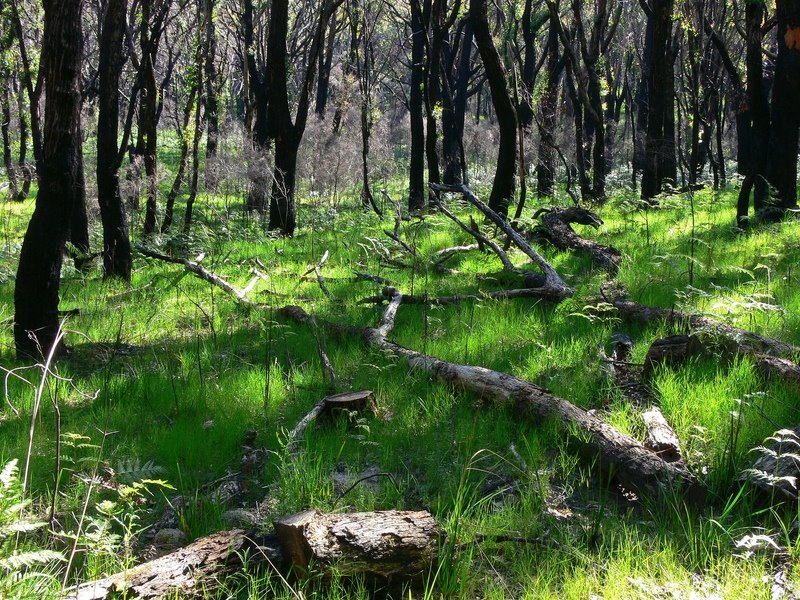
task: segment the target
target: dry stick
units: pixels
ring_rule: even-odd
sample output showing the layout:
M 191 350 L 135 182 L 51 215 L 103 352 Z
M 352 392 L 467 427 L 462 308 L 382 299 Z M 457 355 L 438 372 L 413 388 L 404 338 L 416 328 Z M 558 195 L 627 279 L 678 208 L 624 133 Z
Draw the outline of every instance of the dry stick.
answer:
M 499 215 L 492 209 L 475 196 L 473 192 L 466 186 L 462 184 L 452 185 L 429 184 L 430 188 L 436 191 L 459 193 L 478 209 L 491 221 L 510 238 L 513 243 L 524 253 L 541 269 L 545 276 L 545 284 L 542 288 L 548 290 L 550 296 L 560 300 L 573 295 L 573 290 L 567 286 L 553 267 L 537 252 L 532 248 L 528 242 Z
M 439 266 L 453 257 L 458 254 L 474 251 L 480 248 L 480 244 L 470 244 L 468 245 L 463 245 L 450 247 L 439 250 L 435 253 L 433 262 L 434 266 Z
M 232 296 L 236 297 L 239 303 L 250 306 L 256 306 L 256 304 L 246 298 L 242 290 L 238 289 L 219 276 L 212 273 L 206 269 L 199 265 L 199 261 L 191 261 L 187 259 L 173 257 L 156 252 L 143 247 L 138 247 L 138 251 L 143 255 L 152 258 L 163 261 L 182 265 L 187 270 L 193 273 L 203 279 L 222 289 Z
M 326 250 L 318 263 L 304 273 L 301 277 L 301 279 L 312 272 L 314 272 L 318 283 L 323 292 L 329 300 L 333 300 L 333 296 L 326 286 L 325 281 L 321 273 L 321 269 L 327 261 L 330 255 L 328 250 Z
M 516 268 L 501 247 L 478 230 L 472 228 L 467 225 L 451 212 L 441 201 L 437 194 L 431 195 L 431 197 L 436 206 L 449 218 L 455 222 L 462 230 L 468 233 L 487 246 L 497 255 L 503 265 L 504 270 L 519 274 L 520 270 Z
M 595 416 L 546 390 L 508 374 L 481 367 L 449 363 L 388 341 L 386 338 L 393 328 L 397 311 L 404 298 L 398 293 L 391 299 L 377 328 L 369 329 L 320 321 L 325 327 L 339 335 L 360 337 L 369 345 L 386 351 L 389 355 L 405 358 L 412 369 L 419 369 L 432 374 L 445 383 L 450 383 L 501 403 L 512 404 L 515 410 L 534 424 L 540 424 L 543 418 L 556 417 L 589 438 L 585 444 L 593 459 L 599 456 L 603 466 L 613 469 L 622 481 L 643 493 L 661 493 L 671 488 L 679 488 L 690 501 L 700 501 L 706 493 L 701 483 L 683 466 L 667 463 L 634 439 L 621 433 Z M 298 323 L 311 324 L 312 317 L 302 308 L 290 305 L 274 310 L 275 314 Z M 219 278 L 197 275 L 217 286 Z M 233 292 L 229 292 L 237 301 L 246 303 Z M 231 285 L 222 288 L 228 291 Z

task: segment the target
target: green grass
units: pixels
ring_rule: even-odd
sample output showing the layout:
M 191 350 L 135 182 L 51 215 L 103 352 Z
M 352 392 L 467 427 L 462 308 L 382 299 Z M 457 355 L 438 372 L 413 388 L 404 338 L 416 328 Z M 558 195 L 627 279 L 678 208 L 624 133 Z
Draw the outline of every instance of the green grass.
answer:
M 708 482 L 713 494 L 706 510 L 688 513 L 680 500 L 624 503 L 614 487 L 573 456 L 557 423 L 520 421 L 508 408 L 483 403 L 358 342 L 276 319 L 272 312 L 240 308 L 226 295 L 175 266 L 137 257 L 131 288 L 102 280 L 99 265 L 84 275 L 65 265 L 61 308 L 81 310 L 65 324 L 73 355 L 56 366 L 62 380 L 50 379 L 35 430 L 31 467 L 33 493 L 42 511 L 51 503 L 56 425 L 52 404 L 60 406 L 61 431 L 85 435 L 98 445 L 107 432 L 100 463 L 119 471 L 120 465 L 152 463 L 179 494 L 191 499 L 180 524 L 191 538 L 223 528 L 225 507 L 214 503 L 202 486 L 238 469 L 247 430 L 257 431 L 257 443 L 270 451 L 264 468 L 251 477 L 246 503 L 267 498 L 262 508 L 273 517 L 313 507 L 325 510 L 431 509 L 449 531 L 441 567 L 430 579 L 429 597 L 539 598 L 688 597 L 692 590 L 727 598 L 769 598 L 768 560 L 734 558 L 733 540 L 753 531 L 778 532 L 796 516 L 794 507 L 764 510 L 764 500 L 749 488 L 740 496 L 737 474 L 753 462 L 749 451 L 777 429 L 797 423 L 797 392 L 780 383 L 762 381 L 747 360 L 725 364 L 711 358 L 657 371 L 653 379 L 666 417 L 676 428 L 692 465 Z M 800 344 L 800 285 L 792 264 L 800 246 L 800 229 L 791 221 L 740 233 L 733 230 L 735 191 L 696 193 L 694 232 L 687 197 L 664 198 L 659 208 L 642 212 L 623 193 L 598 210 L 606 225 L 584 234 L 619 247 L 625 256 L 618 278 L 638 302 L 710 313 L 732 324 Z M 376 324 L 382 309 L 356 301 L 380 291 L 380 285 L 347 281 L 355 269 L 392 279 L 403 292 L 436 295 L 518 286 L 491 255 L 471 253 L 448 262 L 458 275 L 392 269 L 381 264 L 374 246 L 392 248 L 375 217 L 344 205 L 335 210 L 319 199 L 301 204 L 299 233 L 292 240 L 271 238 L 260 221 L 244 216 L 236 200 L 201 194 L 192 236 L 164 236 L 155 242 L 191 257 L 205 251 L 204 266 L 243 288 L 257 257 L 269 274 L 249 297 L 272 305 L 298 304 L 323 319 L 362 326 Z M 533 300 L 467 302 L 447 307 L 401 306 L 393 338 L 402 344 L 454 362 L 483 365 L 528 379 L 585 408 L 597 408 L 604 419 L 633 436 L 643 433 L 638 415 L 609 388 L 598 352 L 615 331 L 627 331 L 635 341 L 634 361 L 640 361 L 652 339 L 672 333 L 667 325 L 627 326 L 610 314 L 601 319 L 591 315 L 605 276 L 580 256 L 545 248 L 542 252 L 577 291 L 574 297 L 555 307 Z M 337 370 L 339 389 L 374 389 L 382 418 L 367 417 L 354 428 L 341 423 L 307 432 L 296 458 L 285 454 L 286 433 L 328 391 L 318 357 L 321 344 Z M 0 203 L 0 365 L 20 367 L 12 352 L 13 274 L 31 203 Z M 0 409 L 0 461 L 25 457 L 33 396 L 33 386 L 10 376 L 6 406 Z M 403 232 L 423 256 L 468 239 L 441 215 L 403 224 Z M 249 570 L 225 584 L 226 593 L 240 597 L 294 597 L 283 583 Z M 68 527 L 80 509 L 87 489 L 74 474 L 64 473 L 58 510 Z M 368 467 L 393 474 L 340 498 L 332 477 L 337 470 L 355 477 Z M 367 589 L 335 579 L 331 585 L 297 584 L 308 597 L 370 597 Z M 112 552 L 106 560 L 79 561 L 74 575 L 83 580 L 119 566 Z M 328 250 L 331 256 L 323 271 L 335 300 L 327 300 L 314 279 L 299 279 Z M 520 491 L 509 497 L 481 495 L 488 477 L 513 479 Z M 93 468 L 95 448 L 64 448 L 78 471 Z M 142 526 L 156 519 L 165 502 L 157 490 L 140 509 Z M 528 543 L 495 543 L 493 534 L 525 538 Z M 115 494 L 96 490 L 89 511 L 101 500 Z M 41 371 L 21 371 L 36 384 Z M 525 266 L 526 258 L 514 251 L 513 261 Z

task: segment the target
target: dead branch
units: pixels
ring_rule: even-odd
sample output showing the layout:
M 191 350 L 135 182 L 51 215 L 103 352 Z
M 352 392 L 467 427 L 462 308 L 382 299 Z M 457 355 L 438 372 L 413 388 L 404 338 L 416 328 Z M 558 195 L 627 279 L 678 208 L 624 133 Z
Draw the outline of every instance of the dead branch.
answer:
M 452 185 L 429 184 L 432 190 L 448 192 L 459 193 L 478 209 L 492 222 L 525 254 L 537 265 L 544 275 L 544 282 L 542 286 L 543 294 L 555 300 L 562 300 L 572 295 L 574 291 L 567 286 L 553 267 L 537 252 L 531 247 L 529 243 L 498 214 L 474 195 L 468 187 L 462 184 Z

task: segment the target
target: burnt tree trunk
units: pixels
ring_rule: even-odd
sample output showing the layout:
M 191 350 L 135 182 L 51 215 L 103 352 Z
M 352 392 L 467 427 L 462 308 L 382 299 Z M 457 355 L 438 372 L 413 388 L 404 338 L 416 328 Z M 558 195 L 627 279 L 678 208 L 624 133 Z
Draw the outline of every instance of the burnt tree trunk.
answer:
M 486 0 L 469 0 L 469 14 L 478 48 L 489 85 L 493 104 L 499 127 L 499 143 L 497 163 L 489 203 L 490 207 L 503 217 L 507 216 L 509 204 L 514 194 L 515 174 L 517 154 L 517 118 L 515 108 L 509 92 L 506 76 L 500 55 L 494 44 L 488 20 Z
M 647 82 L 647 120 L 645 128 L 641 198 L 648 200 L 653 198 L 661 192 L 665 179 L 669 178 L 669 168 L 665 163 L 669 158 L 669 153 L 674 151 L 674 137 L 670 140 L 670 127 L 674 128 L 674 119 L 670 125 L 668 113 L 673 109 L 671 97 L 674 75 L 670 49 L 673 4 L 673 0 L 651 0 L 649 11 L 653 13 L 647 17 L 653 20 L 652 47 Z
M 17 353 L 21 356 L 35 356 L 55 349 L 59 326 L 58 311 L 60 275 L 64 247 L 69 231 L 70 218 L 79 187 L 81 144 L 80 126 L 81 98 L 80 89 L 83 45 L 81 0 L 45 0 L 44 5 L 44 59 L 43 69 L 47 87 L 43 144 L 36 206 L 24 238 L 16 277 L 14 334 Z
M 324 54 L 320 52 L 319 61 L 319 74 L 317 82 L 317 86 L 315 102 L 315 113 L 321 118 L 325 115 L 330 89 L 330 74 L 332 66 L 333 54 L 335 46 L 337 23 L 335 12 L 332 16 L 325 42 L 326 46 Z
M 8 192 L 8 198 L 12 200 L 19 200 L 19 191 L 17 174 L 17 170 L 13 160 L 12 152 L 10 126 L 11 124 L 11 115 L 9 95 L 10 75 L 10 71 L 4 68 L 0 73 L 0 85 L 3 89 L 0 93 L 0 104 L 2 108 L 0 112 L 0 132 L 2 133 L 3 147 L 3 160 L 9 187 Z
M 322 50 L 323 38 L 332 14 L 343 0 L 326 0 L 321 9 L 306 60 L 305 73 L 298 96 L 296 114 L 293 122 L 289 104 L 287 54 L 287 41 L 289 18 L 289 0 L 274 0 L 271 5 L 267 45 L 267 78 L 269 90 L 269 101 L 267 111 L 267 132 L 275 141 L 275 161 L 270 206 L 269 230 L 279 230 L 282 235 L 292 237 L 296 224 L 295 190 L 298 149 L 304 133 L 310 107 L 310 97 L 315 77 L 319 54 Z
M 800 124 L 800 112 L 797 107 L 800 103 L 800 0 L 778 0 L 776 6 L 778 53 L 776 62 L 772 95 L 770 135 L 766 171 L 767 180 L 775 189 L 775 202 L 781 209 L 792 209 L 797 207 L 797 184 L 798 128 Z
M 425 205 L 425 184 L 424 180 L 425 158 L 425 136 L 423 114 L 423 92 L 425 41 L 425 33 L 420 0 L 410 0 L 412 46 L 411 51 L 411 78 L 409 100 L 409 106 L 411 134 L 409 175 L 409 196 L 408 201 L 409 211 L 414 212 L 422 210 Z
M 253 109 L 254 115 L 252 133 L 254 148 L 258 153 L 264 153 L 268 149 L 270 140 L 267 127 L 269 98 L 268 93 L 268 82 L 263 69 L 258 63 L 256 56 L 253 16 L 254 9 L 252 0 L 244 0 L 242 17 L 243 37 L 245 48 L 245 59 L 247 78 L 250 95 L 249 99 L 254 105 Z M 254 211 L 262 214 L 266 211 L 267 203 L 267 194 L 270 178 L 260 165 L 256 168 L 257 173 L 252 179 L 245 206 L 248 212 Z
M 218 177 L 218 168 L 216 161 L 219 142 L 219 103 L 217 89 L 217 67 L 215 62 L 217 50 L 217 37 L 214 16 L 215 0 L 201 0 L 201 24 L 204 29 L 204 58 L 203 65 L 204 79 L 203 94 L 204 120 L 207 134 L 206 139 L 206 182 L 212 187 L 216 185 Z
M 127 5 L 127 0 L 109 0 L 101 30 L 99 45 L 99 82 L 97 148 L 97 170 L 98 201 L 103 231 L 103 268 L 105 277 L 117 277 L 130 282 L 132 263 L 127 216 L 120 189 L 119 170 L 123 154 L 118 146 L 119 112 L 119 86 L 123 60 L 122 51 Z

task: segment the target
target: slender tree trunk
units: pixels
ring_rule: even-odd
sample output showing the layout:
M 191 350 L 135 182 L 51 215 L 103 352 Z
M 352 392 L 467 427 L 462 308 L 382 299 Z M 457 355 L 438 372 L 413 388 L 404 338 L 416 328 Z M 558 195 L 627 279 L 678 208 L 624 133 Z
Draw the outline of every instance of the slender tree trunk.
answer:
M 445 16 L 446 0 L 433 0 L 430 7 L 431 41 L 427 59 L 425 94 L 426 122 L 426 137 L 425 144 L 429 183 L 441 183 L 439 152 L 438 151 L 437 110 L 441 105 L 441 61 L 443 39 L 447 32 L 443 30 Z
M 140 39 L 142 78 L 143 83 L 139 111 L 139 132 L 146 183 L 146 203 L 143 236 L 147 237 L 155 233 L 157 225 L 156 219 L 158 188 L 157 171 L 157 133 L 158 89 L 155 74 L 155 64 L 156 54 L 154 50 L 155 40 L 151 39 L 151 24 L 154 0 L 142 0 L 141 7 L 141 26 Z
M 468 19 L 464 26 L 459 61 L 453 95 L 455 130 L 459 146 L 462 178 L 462 183 L 468 184 L 467 167 L 463 141 L 468 95 L 469 78 L 472 66 L 472 48 L 474 37 L 471 23 Z
M 411 134 L 409 180 L 409 196 L 408 203 L 410 212 L 423 210 L 425 204 L 425 188 L 424 179 L 425 157 L 425 136 L 423 116 L 423 89 L 425 38 L 425 33 L 420 0 L 410 0 L 412 45 L 411 56 L 411 76 L 409 104 Z
M 18 110 L 19 134 L 19 157 L 18 164 L 22 177 L 22 182 L 18 196 L 19 201 L 25 200 L 29 195 L 34 173 L 27 161 L 27 157 L 29 138 L 29 133 L 28 120 L 29 114 L 25 107 L 25 101 L 22 89 L 17 92 Z
M 56 342 L 59 325 L 58 313 L 60 273 L 65 242 L 67 238 L 72 210 L 79 188 L 81 144 L 80 124 L 81 102 L 81 65 L 83 48 L 81 0 L 44 0 L 44 61 L 42 66 L 47 87 L 42 153 L 39 172 L 39 188 L 34 211 L 23 241 L 15 285 L 15 318 L 14 331 L 16 351 L 21 357 L 49 352 Z
M 317 87 L 315 103 L 315 112 L 320 118 L 324 117 L 329 96 L 330 84 L 330 75 L 335 45 L 335 41 L 337 24 L 336 13 L 333 13 L 326 38 L 326 46 L 324 54 L 320 52 L 319 63 L 319 75 L 317 83 Z
M 206 140 L 206 184 L 212 187 L 216 186 L 218 169 L 216 163 L 217 152 L 219 141 L 219 103 L 217 95 L 217 70 L 216 66 L 217 40 L 214 16 L 214 8 L 215 0 L 200 0 L 202 8 L 202 19 L 205 32 L 204 41 L 204 60 L 203 67 L 204 77 L 203 104 L 207 135 Z
M 514 194 L 514 181 L 517 155 L 517 121 L 516 112 L 509 91 L 504 68 L 499 54 L 493 42 L 488 20 L 486 0 L 469 0 L 469 17 L 472 23 L 476 42 L 485 70 L 499 127 L 499 149 L 496 169 L 489 204 L 492 209 L 503 217 L 507 216 L 509 204 Z
M 84 270 L 90 262 L 85 259 L 90 247 L 88 218 L 86 206 L 86 187 L 83 154 L 81 149 L 76 158 L 77 162 L 77 174 L 75 182 L 76 188 L 71 212 L 69 240 L 77 252 L 74 258 L 75 268 L 80 271 Z M 83 137 L 79 128 L 79 139 L 82 144 Z
M 539 161 L 537 168 L 537 194 L 540 198 L 553 196 L 555 184 L 556 154 L 555 150 L 556 140 L 556 128 L 558 120 L 557 104 L 559 84 L 564 63 L 560 59 L 559 54 L 558 27 L 551 16 L 546 49 L 547 55 L 546 80 L 538 108 L 540 139 L 538 155 Z
M 132 264 L 127 215 L 120 190 L 119 169 L 123 154 L 118 146 L 119 112 L 119 87 L 122 64 L 122 49 L 128 0 L 109 0 L 101 29 L 99 44 L 99 83 L 97 145 L 97 175 L 98 197 L 103 233 L 103 268 L 105 277 L 117 277 L 130 282 Z
M 254 114 L 252 136 L 255 152 L 264 153 L 268 149 L 270 142 L 267 126 L 269 98 L 268 93 L 268 84 L 265 77 L 256 60 L 253 15 L 253 0 L 244 0 L 243 13 L 243 35 L 245 50 L 245 58 L 247 78 L 250 95 L 249 99 L 254 105 L 253 110 Z M 263 214 L 266 210 L 270 178 L 268 173 L 258 167 L 251 183 L 246 202 L 245 207 L 248 212 L 254 211 Z
M 198 86 L 194 84 L 191 89 L 184 108 L 181 129 L 177 132 L 181 139 L 181 153 L 177 172 L 171 188 L 166 198 L 164 217 L 161 226 L 161 232 L 165 233 L 170 230 L 174 217 L 174 205 L 185 179 L 185 175 L 189 160 L 189 151 L 190 147 L 187 135 L 195 105 L 198 90 Z
M 19 192 L 17 170 L 13 160 L 12 152 L 10 126 L 11 124 L 11 114 L 9 97 L 10 73 L 5 70 L 0 76 L 1 77 L 0 86 L 2 86 L 2 95 L 0 95 L 0 101 L 2 108 L 0 112 L 0 132 L 2 133 L 3 147 L 3 160 L 9 187 L 8 190 L 8 198 L 12 200 L 18 200 Z
M 190 230 L 193 217 L 193 209 L 198 194 L 199 178 L 200 154 L 199 150 L 200 146 L 200 142 L 203 135 L 203 125 L 204 121 L 200 105 L 198 105 L 195 115 L 194 128 L 192 147 L 192 171 L 184 216 L 183 232 L 187 234 Z

